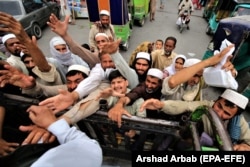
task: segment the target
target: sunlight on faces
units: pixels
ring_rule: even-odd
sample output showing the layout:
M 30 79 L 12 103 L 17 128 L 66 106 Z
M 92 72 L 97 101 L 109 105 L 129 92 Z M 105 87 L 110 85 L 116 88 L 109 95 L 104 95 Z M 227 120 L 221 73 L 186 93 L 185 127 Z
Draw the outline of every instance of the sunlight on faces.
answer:
M 135 66 L 135 70 L 136 70 L 138 74 L 143 75 L 146 71 L 147 73 L 147 71 L 149 67 L 148 61 L 144 59 L 137 59 L 136 62 Z
M 84 80 L 84 78 L 81 72 L 77 73 L 75 74 L 77 75 L 71 76 L 67 76 L 66 79 L 67 80 L 66 84 L 69 92 L 71 92 L 77 87 L 80 82 Z
M 156 91 L 161 85 L 161 80 L 158 78 L 148 75 L 147 75 L 145 83 L 146 85 L 146 92 L 148 93 L 152 93 Z
M 111 82 L 111 86 L 112 90 L 113 90 L 119 93 L 124 94 L 126 93 L 128 84 L 128 81 L 126 80 L 122 77 L 116 77 L 118 78 L 114 78 Z
M 170 56 L 172 52 L 175 48 L 175 42 L 174 41 L 169 39 L 170 40 L 167 40 L 164 46 L 164 49 L 165 55 Z
M 65 44 L 58 44 L 60 45 L 55 45 L 54 47 L 58 52 L 63 53 L 67 52 L 67 48 Z
M 115 68 L 114 62 L 112 60 L 110 55 L 108 54 L 104 54 L 102 55 L 101 55 L 100 59 L 102 68 L 105 70 L 108 68 Z
M 214 103 L 213 108 L 213 109 L 218 115 L 222 120 L 227 120 L 233 117 L 237 113 L 238 109 L 238 107 L 236 105 L 232 106 L 230 106 L 226 105 L 226 100 L 222 98 L 218 100 Z

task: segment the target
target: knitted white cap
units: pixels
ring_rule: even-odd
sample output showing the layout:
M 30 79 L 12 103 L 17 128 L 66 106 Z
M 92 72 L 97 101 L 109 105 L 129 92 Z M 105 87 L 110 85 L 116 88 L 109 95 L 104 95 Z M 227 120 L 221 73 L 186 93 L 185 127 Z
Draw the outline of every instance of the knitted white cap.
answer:
M 142 58 L 150 61 L 151 59 L 150 58 L 150 54 L 146 52 L 138 52 L 136 56 L 136 59 Z
M 50 42 L 52 45 L 53 46 L 65 44 L 66 46 L 66 43 L 61 37 L 57 36 L 55 37 L 53 37 L 50 41 Z
M 75 70 L 78 71 L 85 73 L 88 77 L 90 70 L 91 69 L 89 69 L 84 66 L 75 64 L 76 65 L 72 65 L 68 67 L 68 72 Z
M 241 94 L 235 91 L 230 89 L 226 89 L 222 94 L 221 97 L 231 102 L 239 107 L 243 109 L 245 109 L 246 105 L 247 107 L 248 102 L 248 98 Z
M 186 60 L 184 64 L 184 67 L 189 67 L 202 61 L 199 59 L 194 58 L 190 58 Z
M 156 77 L 160 79 L 163 79 L 163 72 L 160 70 L 156 68 L 150 68 L 147 74 L 148 75 L 150 75 Z
M 95 36 L 95 38 L 101 36 L 105 37 L 105 38 L 109 39 L 108 35 L 104 33 L 97 33 Z
M 109 11 L 105 10 L 101 10 L 99 14 L 102 15 L 110 16 L 110 15 Z
M 3 36 L 2 38 L 2 42 L 4 45 L 6 41 L 11 38 L 15 38 L 17 37 L 13 34 L 7 34 Z

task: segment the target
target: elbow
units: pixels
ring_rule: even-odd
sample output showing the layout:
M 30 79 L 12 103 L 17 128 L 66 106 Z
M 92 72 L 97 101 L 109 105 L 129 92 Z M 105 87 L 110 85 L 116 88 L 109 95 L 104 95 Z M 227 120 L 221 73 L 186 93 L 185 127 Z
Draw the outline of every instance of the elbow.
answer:
M 172 89 L 176 87 L 176 83 L 174 79 L 173 78 L 172 76 L 168 81 L 169 88 L 171 88 Z

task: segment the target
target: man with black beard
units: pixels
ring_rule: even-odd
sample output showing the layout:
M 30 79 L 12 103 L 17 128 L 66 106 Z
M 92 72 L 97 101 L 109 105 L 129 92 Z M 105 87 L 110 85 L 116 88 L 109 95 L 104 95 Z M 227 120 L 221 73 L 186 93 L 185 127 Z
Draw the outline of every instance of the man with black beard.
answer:
M 7 34 L 2 37 L 2 41 L 7 51 L 11 54 L 6 60 L 9 64 L 13 66 L 22 72 L 28 75 L 29 74 L 27 69 L 26 68 L 24 64 L 21 60 L 20 53 L 21 55 L 21 49 L 16 46 L 19 44 L 20 44 L 20 42 L 16 37 L 14 34 Z
M 31 53 L 27 48 L 27 46 L 21 44 L 20 40 L 17 38 L 15 34 L 8 34 L 4 36 L 3 36 L 2 40 L 6 48 L 11 54 L 11 56 L 5 60 L 9 63 L 9 64 L 25 74 L 33 76 L 38 82 L 47 85 L 55 85 L 62 84 L 62 81 L 59 73 L 57 72 L 56 67 L 51 64 L 49 64 L 45 58 L 45 57 L 42 52 L 31 51 Z M 26 38 L 28 37 L 23 30 L 18 36 L 19 37 L 19 35 Z M 32 41 L 35 41 L 35 38 L 33 37 Z
M 162 50 L 156 50 L 151 53 L 152 58 L 153 62 L 152 64 L 152 68 L 157 68 L 163 71 L 165 67 L 167 67 L 172 64 L 173 59 L 174 59 L 177 54 L 174 52 L 173 51 L 175 48 L 177 41 L 178 40 L 174 37 L 170 37 L 172 36 L 168 37 L 167 37 L 164 44 L 164 49 Z
M 99 14 L 100 21 L 95 22 L 91 27 L 89 34 L 89 44 L 92 52 L 93 51 L 97 51 L 97 45 L 95 41 L 95 37 L 97 33 L 104 33 L 108 35 L 108 36 L 114 40 L 116 39 L 114 28 L 110 21 L 110 15 L 109 11 L 105 10 L 101 10 Z

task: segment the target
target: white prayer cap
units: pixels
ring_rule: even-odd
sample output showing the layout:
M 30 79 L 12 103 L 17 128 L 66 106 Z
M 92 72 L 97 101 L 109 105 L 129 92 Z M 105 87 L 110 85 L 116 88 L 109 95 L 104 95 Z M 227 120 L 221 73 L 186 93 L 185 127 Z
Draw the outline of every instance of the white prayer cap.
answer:
M 163 78 L 163 72 L 160 70 L 156 68 L 150 68 L 148 71 L 147 75 L 150 75 L 158 78 L 162 80 Z
M 66 43 L 61 37 L 57 36 L 55 37 L 54 37 L 50 40 L 50 44 L 53 46 L 65 44 L 66 46 Z
M 110 16 L 110 15 L 109 11 L 105 10 L 101 10 L 99 14 L 102 15 Z
M 230 89 L 226 89 L 222 94 L 221 97 L 231 102 L 239 107 L 243 109 L 245 109 L 246 105 L 247 107 L 248 102 L 248 98 L 241 94 L 237 92 Z
M 7 34 L 3 36 L 2 39 L 2 43 L 5 44 L 5 43 L 8 39 L 15 38 L 17 37 L 13 34 Z
M 95 38 L 101 36 L 105 37 L 105 38 L 109 39 L 108 35 L 104 33 L 97 33 L 95 36 Z
M 72 65 L 68 67 L 68 72 L 75 70 L 78 71 L 85 73 L 88 77 L 90 70 L 84 66 L 75 64 L 76 65 Z
M 138 52 L 136 56 L 136 59 L 142 58 L 147 60 L 150 61 L 151 61 L 150 54 L 146 52 Z
M 186 60 L 184 64 L 184 67 L 189 67 L 202 61 L 199 59 L 194 58 L 190 58 Z

